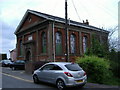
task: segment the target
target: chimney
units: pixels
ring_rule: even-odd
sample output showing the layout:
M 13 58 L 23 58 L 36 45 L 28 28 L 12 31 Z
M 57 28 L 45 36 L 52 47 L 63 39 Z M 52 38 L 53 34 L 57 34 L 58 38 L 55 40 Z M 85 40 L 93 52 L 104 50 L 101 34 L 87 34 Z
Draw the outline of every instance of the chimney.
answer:
M 88 19 L 86 19 L 86 23 L 83 19 L 83 24 L 89 25 Z
M 89 25 L 88 19 L 86 19 L 86 24 Z
M 69 17 L 68 23 L 70 26 L 70 19 Z
M 83 19 L 83 23 L 86 23 L 84 21 Z

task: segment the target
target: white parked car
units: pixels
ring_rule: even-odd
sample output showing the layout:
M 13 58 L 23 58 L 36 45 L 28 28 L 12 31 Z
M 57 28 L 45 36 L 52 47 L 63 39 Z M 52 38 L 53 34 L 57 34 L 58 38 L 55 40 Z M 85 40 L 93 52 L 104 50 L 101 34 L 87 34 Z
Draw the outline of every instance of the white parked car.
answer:
M 85 85 L 87 81 L 87 77 L 86 73 L 79 65 L 75 63 L 61 62 L 52 62 L 48 63 L 44 65 L 38 69 L 34 71 L 33 76 L 34 83 L 38 83 L 40 81 L 51 83 L 56 85 L 59 90 L 62 90 L 67 87 L 80 86 L 81 86 L 81 87 Z

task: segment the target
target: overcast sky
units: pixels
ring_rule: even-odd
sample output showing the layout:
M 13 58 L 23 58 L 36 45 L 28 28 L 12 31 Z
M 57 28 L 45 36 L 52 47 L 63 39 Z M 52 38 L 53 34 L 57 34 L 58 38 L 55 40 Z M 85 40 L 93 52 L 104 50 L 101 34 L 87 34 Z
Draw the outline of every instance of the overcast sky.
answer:
M 50 14 L 56 16 L 62 17 L 64 18 L 65 16 L 64 11 L 65 13 L 64 6 L 65 8 L 64 4 L 65 0 L 18 0 L 0 0 L 0 53 L 7 53 L 9 58 L 9 50 L 11 50 L 15 48 L 16 46 L 16 37 L 14 34 L 15 31 L 22 18 L 27 10 L 28 9 L 34 10 L 45 13 Z M 113 28 L 118 25 L 118 1 L 120 1 L 120 0 L 68 0 L 68 18 L 69 18 L 76 21 L 81 22 L 84 20 L 88 19 L 88 20 L 90 24 L 91 25 L 102 28 L 107 29 Z

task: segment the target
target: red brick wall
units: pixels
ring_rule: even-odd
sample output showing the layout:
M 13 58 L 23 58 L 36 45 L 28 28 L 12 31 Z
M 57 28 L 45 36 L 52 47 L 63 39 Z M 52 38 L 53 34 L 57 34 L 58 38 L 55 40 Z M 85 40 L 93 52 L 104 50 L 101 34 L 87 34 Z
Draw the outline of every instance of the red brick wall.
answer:
M 32 15 L 34 14 L 29 14 L 22 26 L 21 29 L 26 27 L 30 25 L 39 21 L 42 21 L 44 19 L 37 17 L 39 16 Z M 29 18 L 31 18 L 31 21 L 29 21 Z
M 46 29 L 48 28 L 40 30 L 38 32 L 38 48 L 37 48 L 35 43 L 34 47 L 35 49 L 33 55 L 34 53 L 35 59 L 36 61 L 45 60 L 49 59 L 48 58 L 48 54 L 47 56 L 48 50 L 46 54 L 42 54 L 41 51 L 42 50 L 41 47 L 41 36 L 42 32 L 46 32 L 47 34 L 47 30 Z M 79 44 L 82 45 L 82 42 L 80 42 L 80 38 L 79 33 L 78 31 L 70 30 L 69 31 L 69 39 L 70 41 L 70 36 L 72 33 L 76 35 L 76 50 L 77 50 L 75 55 L 70 54 L 69 59 L 70 61 L 74 62 L 77 55 L 78 57 L 80 54 L 80 48 Z M 58 31 L 62 33 L 62 43 L 63 49 L 62 47 L 63 54 L 58 56 L 57 54 L 55 58 L 56 60 L 57 61 L 61 61 L 65 62 L 66 61 L 66 57 L 64 55 L 66 51 L 65 42 L 65 33 L 64 29 L 60 28 L 55 28 L 55 33 Z M 35 32 L 33 33 L 29 33 L 24 36 L 24 42 L 28 41 L 28 37 L 31 35 L 32 36 L 34 41 L 37 42 L 36 38 L 37 40 L 37 33 Z M 88 46 L 90 46 L 90 33 L 86 33 L 82 32 L 81 34 L 81 38 L 82 37 L 86 35 L 88 38 Z M 18 38 L 18 56 L 19 56 L 19 47 L 20 49 L 19 45 L 20 47 L 19 43 L 21 39 L 22 41 L 22 38 Z M 20 59 L 25 59 L 23 57 L 19 57 L 17 58 Z M 82 47 L 82 53 L 83 51 L 83 45 Z M 48 42 L 47 40 L 47 45 L 49 45 Z M 35 51 L 38 50 L 38 53 Z M 51 61 L 53 61 L 52 59 Z M 70 42 L 69 43 L 70 45 Z M 70 50 L 70 47 L 69 48 Z
M 66 61 L 66 57 L 64 56 L 56 56 L 55 61 L 58 62 L 65 62 Z
M 64 54 L 66 53 L 65 40 L 66 37 L 64 29 L 60 28 L 55 28 L 55 34 L 57 32 L 61 32 L 62 36 L 62 47 L 63 51 L 62 49 L 63 53 L 62 55 L 56 55 L 55 60 L 56 61 L 60 61 L 65 62 L 66 60 L 66 58 Z M 78 55 L 79 54 L 80 56 L 80 49 L 79 42 L 80 44 L 79 40 L 80 42 L 79 37 L 79 32 L 77 31 L 69 30 L 69 42 L 70 40 L 70 36 L 73 32 L 75 34 L 76 38 L 76 54 Z M 70 54 L 69 59 L 69 60 L 74 62 L 76 57 L 75 55 Z M 70 41 L 69 43 L 69 49 L 70 49 Z M 56 39 L 55 38 L 55 40 L 56 40 Z M 69 50 L 69 51 L 70 51 L 70 50 Z
M 23 41 L 21 36 L 20 38 L 17 38 L 17 59 L 22 59 L 24 58 L 18 56 L 20 56 L 20 41 L 24 42 Z
M 38 61 L 47 61 L 48 57 L 47 55 L 39 55 L 38 58 L 37 62 Z
M 75 62 L 77 56 L 70 56 L 69 58 L 70 62 Z
M 20 41 L 22 41 L 22 45 L 23 44 L 27 42 L 29 42 L 28 37 L 31 36 L 32 36 L 32 41 L 34 41 L 35 42 L 34 45 L 34 53 L 33 51 L 34 55 L 36 55 L 36 32 L 32 33 L 26 33 L 28 34 L 24 35 L 24 39 L 23 37 L 19 37 L 17 41 L 17 59 L 24 59 L 25 54 L 24 56 L 25 52 L 24 48 L 23 49 L 23 53 L 22 51 L 23 55 L 21 57 L 20 55 Z M 22 46 L 24 47 L 24 45 Z
M 27 33 L 24 37 L 24 42 L 27 42 L 28 41 L 28 37 L 31 36 L 32 36 L 32 40 L 36 41 L 36 32 L 32 33 Z

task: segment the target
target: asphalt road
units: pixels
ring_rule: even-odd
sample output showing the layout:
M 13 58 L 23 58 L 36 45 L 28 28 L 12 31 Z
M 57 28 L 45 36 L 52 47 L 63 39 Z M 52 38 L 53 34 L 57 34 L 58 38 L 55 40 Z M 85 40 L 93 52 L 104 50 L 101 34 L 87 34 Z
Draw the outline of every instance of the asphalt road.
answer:
M 2 74 L 2 84 L 2 88 L 36 88 L 47 89 L 51 89 L 51 90 L 55 89 L 58 90 L 53 86 L 48 85 L 50 84 L 47 85 L 43 83 L 39 84 L 34 84 L 32 80 L 30 79 L 28 78 L 30 77 L 26 77 L 31 75 L 27 75 L 21 76 L 23 73 L 24 75 L 23 71 L 20 70 L 16 71 L 12 71 L 11 69 L 7 68 L 3 68 L 2 71 L 2 73 L 1 72 L 0 74 Z
M 33 83 L 32 76 L 31 74 L 26 74 L 25 71 L 21 70 L 11 70 L 10 68 L 4 67 L 3 67 L 1 72 L 0 70 L 0 76 L 2 76 L 2 86 L 3 90 L 5 90 L 7 88 L 16 90 L 16 88 L 19 89 L 23 89 L 21 90 L 26 89 L 24 90 L 29 89 L 31 89 L 36 90 L 34 89 L 47 90 L 57 90 L 55 86 L 50 84 L 45 83 L 35 84 Z M 85 88 L 80 89 L 82 88 L 71 88 L 69 89 L 76 90 L 84 90 L 89 89 L 94 90 L 96 89 L 99 90 L 97 89 L 102 90 L 100 89 L 105 90 L 107 89 L 112 90 L 118 90 L 120 89 L 116 86 L 100 85 L 98 84 L 88 83 L 83 87 Z

